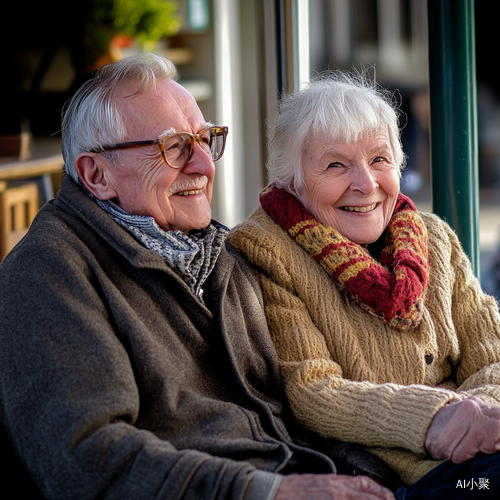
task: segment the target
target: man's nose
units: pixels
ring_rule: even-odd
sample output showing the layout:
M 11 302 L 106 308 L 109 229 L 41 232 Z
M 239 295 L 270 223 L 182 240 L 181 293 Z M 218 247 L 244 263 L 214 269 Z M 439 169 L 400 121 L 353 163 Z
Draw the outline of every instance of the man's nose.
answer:
M 183 173 L 200 173 L 204 175 L 209 175 L 215 168 L 214 162 L 211 157 L 211 154 L 201 147 L 199 143 L 195 141 L 194 143 L 193 150 L 191 157 L 183 168 Z

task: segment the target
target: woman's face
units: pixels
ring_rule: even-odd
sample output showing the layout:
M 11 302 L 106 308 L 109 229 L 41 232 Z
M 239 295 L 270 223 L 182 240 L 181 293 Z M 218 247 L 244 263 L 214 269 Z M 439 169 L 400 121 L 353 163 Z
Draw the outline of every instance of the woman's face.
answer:
M 348 144 L 332 142 L 324 135 L 311 138 L 306 147 L 302 161 L 304 176 L 304 185 L 295 191 L 297 196 L 311 215 L 318 221 L 335 229 L 345 237 L 359 244 L 368 244 L 378 240 L 391 219 L 399 191 L 399 180 L 398 169 L 394 162 L 387 132 L 374 132 L 353 143 Z

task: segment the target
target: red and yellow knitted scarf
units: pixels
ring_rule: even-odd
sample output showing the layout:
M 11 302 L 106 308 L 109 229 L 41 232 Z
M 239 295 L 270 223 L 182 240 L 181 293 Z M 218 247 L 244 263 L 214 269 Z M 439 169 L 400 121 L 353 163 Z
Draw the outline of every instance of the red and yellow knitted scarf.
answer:
M 260 202 L 263 208 L 273 219 L 282 228 L 329 273 L 339 288 L 367 313 L 378 318 L 388 325 L 398 330 L 409 330 L 417 327 L 421 320 L 423 295 L 426 287 L 428 274 L 427 234 L 426 229 L 411 200 L 399 193 L 393 216 L 385 232 L 385 243 L 378 263 L 364 247 L 345 238 L 337 231 L 316 221 L 305 209 L 298 199 L 284 190 L 271 184 L 260 193 Z

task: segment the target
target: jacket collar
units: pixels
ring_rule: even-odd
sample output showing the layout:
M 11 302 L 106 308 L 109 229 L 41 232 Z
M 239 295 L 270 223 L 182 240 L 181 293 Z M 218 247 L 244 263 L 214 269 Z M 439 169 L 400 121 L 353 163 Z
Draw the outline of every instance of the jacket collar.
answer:
M 162 258 L 157 254 L 147 249 L 107 214 L 88 196 L 83 187 L 65 172 L 61 180 L 61 186 L 56 198 L 53 203 L 65 212 L 70 214 L 82 223 L 88 226 L 117 251 L 132 265 L 139 268 L 145 268 L 164 269 L 168 267 Z
M 141 244 L 122 227 L 118 224 L 95 203 L 89 197 L 82 187 L 68 175 L 64 173 L 61 180 L 61 186 L 56 198 L 53 203 L 66 213 L 70 214 L 82 223 L 89 227 L 118 252 L 134 267 L 156 269 L 164 271 L 182 283 L 194 297 L 193 293 L 185 282 L 179 278 L 176 274 L 157 253 L 148 249 Z M 216 303 L 221 304 L 220 298 L 225 294 L 234 265 L 234 258 L 229 255 L 224 244 L 216 264 L 207 281 L 207 290 L 212 289 L 208 293 L 217 295 Z

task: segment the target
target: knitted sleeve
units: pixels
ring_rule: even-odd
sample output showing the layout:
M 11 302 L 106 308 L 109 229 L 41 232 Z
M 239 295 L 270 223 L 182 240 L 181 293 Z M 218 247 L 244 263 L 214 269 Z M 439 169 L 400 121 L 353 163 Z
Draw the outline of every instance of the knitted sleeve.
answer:
M 231 245 L 246 256 L 260 271 L 267 319 L 280 362 L 280 367 L 290 405 L 296 419 L 307 428 L 327 437 L 332 437 L 369 446 L 388 447 L 401 447 L 417 453 L 425 453 L 424 443 L 426 432 L 436 412 L 448 402 L 460 400 L 460 396 L 450 391 L 418 384 L 406 385 L 389 383 L 379 384 L 363 381 L 354 381 L 346 378 L 340 364 L 334 361 L 337 357 L 334 344 L 328 344 L 324 334 L 315 326 L 307 306 L 297 290 L 297 282 L 305 281 L 311 266 L 320 267 L 304 252 L 304 260 L 292 260 L 288 248 L 283 246 L 278 235 L 261 229 L 258 218 L 234 230 L 230 236 Z M 312 294 L 318 293 L 318 287 L 311 287 L 307 293 Z M 314 295 L 308 298 L 308 304 L 315 302 Z
M 430 242 L 435 253 L 435 261 L 441 264 L 440 272 L 435 274 L 441 280 L 439 287 L 450 290 L 451 314 L 459 344 L 460 356 L 456 376 L 459 391 L 468 396 L 475 395 L 491 404 L 500 405 L 500 315 L 498 305 L 495 298 L 484 293 L 478 280 L 473 273 L 469 259 L 464 252 L 454 231 L 436 216 L 431 214 L 424 214 L 429 233 Z M 445 268 L 448 261 L 449 269 Z
M 304 426 L 326 437 L 332 437 L 369 446 L 388 447 L 401 447 L 417 453 L 425 453 L 424 443 L 425 435 L 434 415 L 444 404 L 461 399 L 449 391 L 422 385 L 375 384 L 370 382 L 357 382 L 345 378 L 341 366 L 333 360 L 321 332 L 314 326 L 302 301 L 262 274 L 262 282 L 268 321 L 280 360 L 280 367 L 290 405 L 295 418 Z

